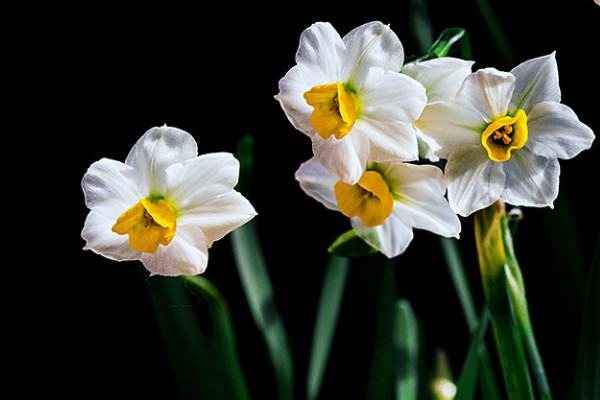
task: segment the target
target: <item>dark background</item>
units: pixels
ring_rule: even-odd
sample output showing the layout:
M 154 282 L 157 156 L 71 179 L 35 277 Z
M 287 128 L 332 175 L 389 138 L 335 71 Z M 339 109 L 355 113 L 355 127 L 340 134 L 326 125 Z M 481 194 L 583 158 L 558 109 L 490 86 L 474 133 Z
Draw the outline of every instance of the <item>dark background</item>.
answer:
M 6 279 L 8 329 L 16 334 L 7 346 L 15 379 L 22 393 L 55 393 L 65 398 L 86 398 L 91 394 L 176 399 L 177 389 L 149 298 L 145 271 L 139 262 L 117 263 L 84 250 L 80 233 L 87 212 L 79 184 L 90 163 L 105 157 L 123 161 L 132 145 L 148 128 L 165 124 L 187 130 L 197 140 L 200 152 L 233 151 L 239 138 L 248 132 L 256 138 L 256 164 L 250 196 L 259 214 L 257 221 L 279 307 L 290 337 L 295 364 L 297 392 L 302 396 L 315 311 L 329 243 L 350 226 L 345 218 L 322 207 L 302 192 L 293 177 L 300 163 L 311 157 L 310 140 L 291 126 L 273 96 L 278 93 L 277 81 L 293 66 L 300 33 L 315 21 L 330 21 L 342 36 L 355 27 L 375 19 L 389 24 L 404 44 L 406 56 L 419 53 L 409 28 L 407 8 L 402 2 L 355 5 L 299 3 L 272 5 L 224 3 L 198 6 L 160 5 L 129 8 L 99 4 L 65 8 L 24 9 L 5 16 L 12 24 L 5 35 L 10 93 L 6 119 L 14 123 L 7 150 L 24 155 L 34 171 L 21 173 L 31 203 L 24 214 L 21 206 L 12 206 L 24 232 L 12 233 L 16 243 L 26 243 L 9 269 L 17 274 Z M 555 399 L 566 398 L 576 358 L 585 281 L 598 235 L 598 145 L 561 165 L 561 190 L 554 209 L 526 209 L 516 237 L 516 249 L 523 271 L 534 326 Z M 513 63 L 501 55 L 473 1 L 464 0 L 429 6 L 435 38 L 445 27 L 460 26 L 468 30 L 476 69 L 491 66 L 508 71 L 518 63 L 556 50 L 563 99 L 596 133 L 600 131 L 598 92 L 600 80 L 596 50 L 600 29 L 600 8 L 590 0 L 573 2 L 522 1 L 496 3 L 493 7 L 502 22 L 515 55 Z M 447 349 L 455 376 L 459 373 L 468 344 L 468 332 L 435 235 L 418 231 L 407 252 L 394 260 L 399 296 L 411 301 L 424 333 L 424 363 L 431 363 L 435 348 Z M 372 292 L 378 290 L 380 255 L 353 263 L 323 391 L 323 398 L 362 398 L 367 380 L 376 313 Z M 236 329 L 240 355 L 254 398 L 274 398 L 268 358 L 245 301 L 232 258 L 229 237 L 212 247 L 206 277 L 221 290 L 229 302 Z M 472 232 L 472 218 L 464 218 L 461 244 L 471 284 L 480 306 L 481 291 Z

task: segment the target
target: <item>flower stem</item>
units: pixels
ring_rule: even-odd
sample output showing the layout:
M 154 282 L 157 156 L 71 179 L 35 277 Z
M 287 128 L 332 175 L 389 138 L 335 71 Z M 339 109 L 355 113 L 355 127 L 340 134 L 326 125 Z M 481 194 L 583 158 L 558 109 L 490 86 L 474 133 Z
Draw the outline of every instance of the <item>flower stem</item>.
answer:
M 504 207 L 503 203 L 498 201 L 490 206 L 477 212 L 474 217 L 475 227 L 475 235 L 482 282 L 486 302 L 490 311 L 493 332 L 506 388 L 509 399 L 533 399 L 533 391 L 520 329 L 512 315 L 511 306 L 511 299 L 507 290 L 505 267 L 508 263 L 506 248 L 506 235 L 509 235 Z

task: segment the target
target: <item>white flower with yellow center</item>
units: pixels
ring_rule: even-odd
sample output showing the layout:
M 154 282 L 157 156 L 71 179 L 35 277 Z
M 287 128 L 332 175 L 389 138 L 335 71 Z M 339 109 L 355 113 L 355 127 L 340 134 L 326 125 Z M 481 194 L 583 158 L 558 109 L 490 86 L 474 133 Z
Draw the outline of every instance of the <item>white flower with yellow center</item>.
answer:
M 239 193 L 233 189 L 237 182 L 239 171 L 239 162 L 230 153 L 215 153 L 198 156 L 196 142 L 190 134 L 181 130 L 164 126 L 151 129 L 141 137 L 128 154 L 125 163 L 104 158 L 92 164 L 83 178 L 82 183 L 86 205 L 90 210 L 81 235 L 86 241 L 85 248 L 113 260 L 140 260 L 152 274 L 172 276 L 181 274 L 192 275 L 204 272 L 208 259 L 208 248 L 212 243 L 253 218 L 257 214 L 251 204 Z
M 558 193 L 560 167 L 557 158 L 569 159 L 591 146 L 594 136 L 591 129 L 579 121 L 572 109 L 560 103 L 561 95 L 558 83 L 558 71 L 554 53 L 547 56 L 531 59 L 519 65 L 508 73 L 491 68 L 483 69 L 469 75 L 463 83 L 455 98 L 432 103 L 427 106 L 416 124 L 423 134 L 430 136 L 439 146 L 435 154 L 447 160 L 445 171 L 448 182 L 448 198 L 451 206 L 459 215 L 466 216 L 499 200 L 515 205 L 540 207 L 552 205 Z
M 322 166 L 315 157 L 302 164 L 296 173 L 296 178 L 305 192 L 331 210 L 339 211 L 351 219 L 351 225 L 358 236 L 389 258 L 396 256 L 404 252 L 413 238 L 413 228 L 428 230 L 442 236 L 458 238 L 461 227 L 458 217 L 451 209 L 445 197 L 446 185 L 443 173 L 439 168 L 429 165 L 416 165 L 399 162 L 368 163 L 367 167 L 356 184 L 345 183 Z
M 361 26 L 351 31 L 342 39 L 329 23 L 316 23 L 302 33 L 296 57 L 296 64 L 279 82 L 280 93 L 276 97 L 293 126 L 311 138 L 314 154 L 323 166 L 346 182 L 353 184 L 359 180 L 366 167 L 367 159 L 377 161 L 401 161 L 416 160 L 418 156 L 417 138 L 410 124 L 418 118 L 426 103 L 425 88 L 412 78 L 399 73 L 403 65 L 404 55 L 402 44 L 390 28 L 379 22 L 373 22 Z
M 407 64 L 403 67 L 401 72 L 420 82 L 426 88 L 427 102 L 429 104 L 438 101 L 454 98 L 464 80 L 471 72 L 474 61 L 470 61 L 452 57 L 443 57 L 419 62 L 412 62 Z M 431 138 L 425 135 L 417 128 L 419 121 L 417 120 L 413 125 L 415 129 L 419 145 L 419 156 L 434 161 L 440 160 L 435 154 L 435 150 L 439 149 L 439 145 Z

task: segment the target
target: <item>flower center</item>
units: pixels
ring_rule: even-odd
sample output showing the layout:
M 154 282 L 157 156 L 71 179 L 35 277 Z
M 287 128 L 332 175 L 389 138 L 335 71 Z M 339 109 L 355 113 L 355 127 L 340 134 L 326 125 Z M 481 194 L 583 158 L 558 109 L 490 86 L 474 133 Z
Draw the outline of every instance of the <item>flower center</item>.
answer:
M 152 254 L 156 252 L 159 244 L 166 246 L 169 244 L 175 235 L 177 214 L 175 208 L 162 198 L 147 199 L 141 199 L 118 218 L 116 222 L 112 227 L 112 231 L 120 235 L 129 234 L 129 246 L 134 250 Z
M 482 144 L 487 151 L 490 159 L 497 162 L 502 162 L 510 159 L 512 150 L 523 148 L 528 139 L 527 116 L 523 110 L 519 110 L 514 117 L 506 116 L 498 118 L 488 125 L 482 134 Z
M 338 209 L 346 216 L 350 218 L 358 216 L 363 224 L 368 227 L 373 227 L 381 225 L 392 214 L 393 204 L 393 196 L 387 183 L 379 172 L 367 170 L 356 184 L 351 185 L 340 180 L 334 185 L 334 190 L 338 205 Z
M 307 103 L 314 108 L 310 118 L 310 123 L 317 133 L 326 141 L 332 135 L 337 139 L 341 139 L 349 133 L 353 126 L 357 118 L 359 109 L 357 97 L 355 91 L 339 82 L 335 83 L 315 86 L 303 94 Z

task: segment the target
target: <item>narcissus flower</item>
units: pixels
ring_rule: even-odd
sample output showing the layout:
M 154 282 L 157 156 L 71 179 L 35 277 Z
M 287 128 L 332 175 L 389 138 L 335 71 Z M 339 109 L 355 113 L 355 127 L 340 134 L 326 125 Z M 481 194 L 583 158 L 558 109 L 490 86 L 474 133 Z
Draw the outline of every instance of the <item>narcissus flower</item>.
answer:
M 351 219 L 351 224 L 358 236 L 390 258 L 403 253 L 413 238 L 413 228 L 424 229 L 446 237 L 458 237 L 461 229 L 460 221 L 444 197 L 446 185 L 443 173 L 439 168 L 429 165 L 416 165 L 399 162 L 385 162 L 381 163 L 369 162 L 366 169 L 356 184 L 347 184 L 327 170 L 314 157 L 302 164 L 296 173 L 296 178 L 305 192 L 331 210 L 339 211 Z
M 572 109 L 560 103 L 561 95 L 558 83 L 558 71 L 554 54 L 529 60 L 519 65 L 508 73 L 489 68 L 479 70 L 466 78 L 455 98 L 432 103 L 427 106 L 416 124 L 423 134 L 430 136 L 439 146 L 436 153 L 439 157 L 448 159 L 445 170 L 448 181 L 448 198 L 451 206 L 459 215 L 466 216 L 499 200 L 515 205 L 540 207 L 552 205 L 558 193 L 560 167 L 557 158 L 569 159 L 591 146 L 595 136 L 591 129 L 579 121 Z
M 251 204 L 239 193 L 233 189 L 237 182 L 239 171 L 239 162 L 230 153 L 214 153 L 198 156 L 196 143 L 191 135 L 184 131 L 164 126 L 151 129 L 142 136 L 130 151 L 124 163 L 104 158 L 92 164 L 83 178 L 82 183 L 86 205 L 90 210 L 81 235 L 86 241 L 86 248 L 113 260 L 140 260 L 152 274 L 165 275 L 194 275 L 204 272 L 208 259 L 208 248 L 212 243 L 253 218 L 257 214 Z
M 454 98 L 464 80 L 471 72 L 474 61 L 465 60 L 452 57 L 443 57 L 419 62 L 412 62 L 405 65 L 401 72 L 411 77 L 421 83 L 426 89 L 427 103 Z M 414 124 L 419 146 L 419 156 L 434 161 L 440 160 L 435 154 L 435 150 L 439 149 L 439 145 L 428 136 L 422 134 L 418 128 L 418 119 Z
M 347 183 L 354 184 L 360 179 L 366 167 L 367 159 L 377 161 L 401 161 L 416 160 L 418 156 L 417 140 L 411 124 L 417 119 L 426 103 L 425 87 L 406 75 L 400 74 L 404 59 L 403 47 L 400 41 L 390 28 L 379 22 L 372 22 L 354 29 L 342 39 L 329 23 L 316 23 L 302 33 L 296 57 L 296 64 L 279 82 L 280 93 L 276 97 L 293 126 L 311 138 L 314 154 L 323 166 Z

